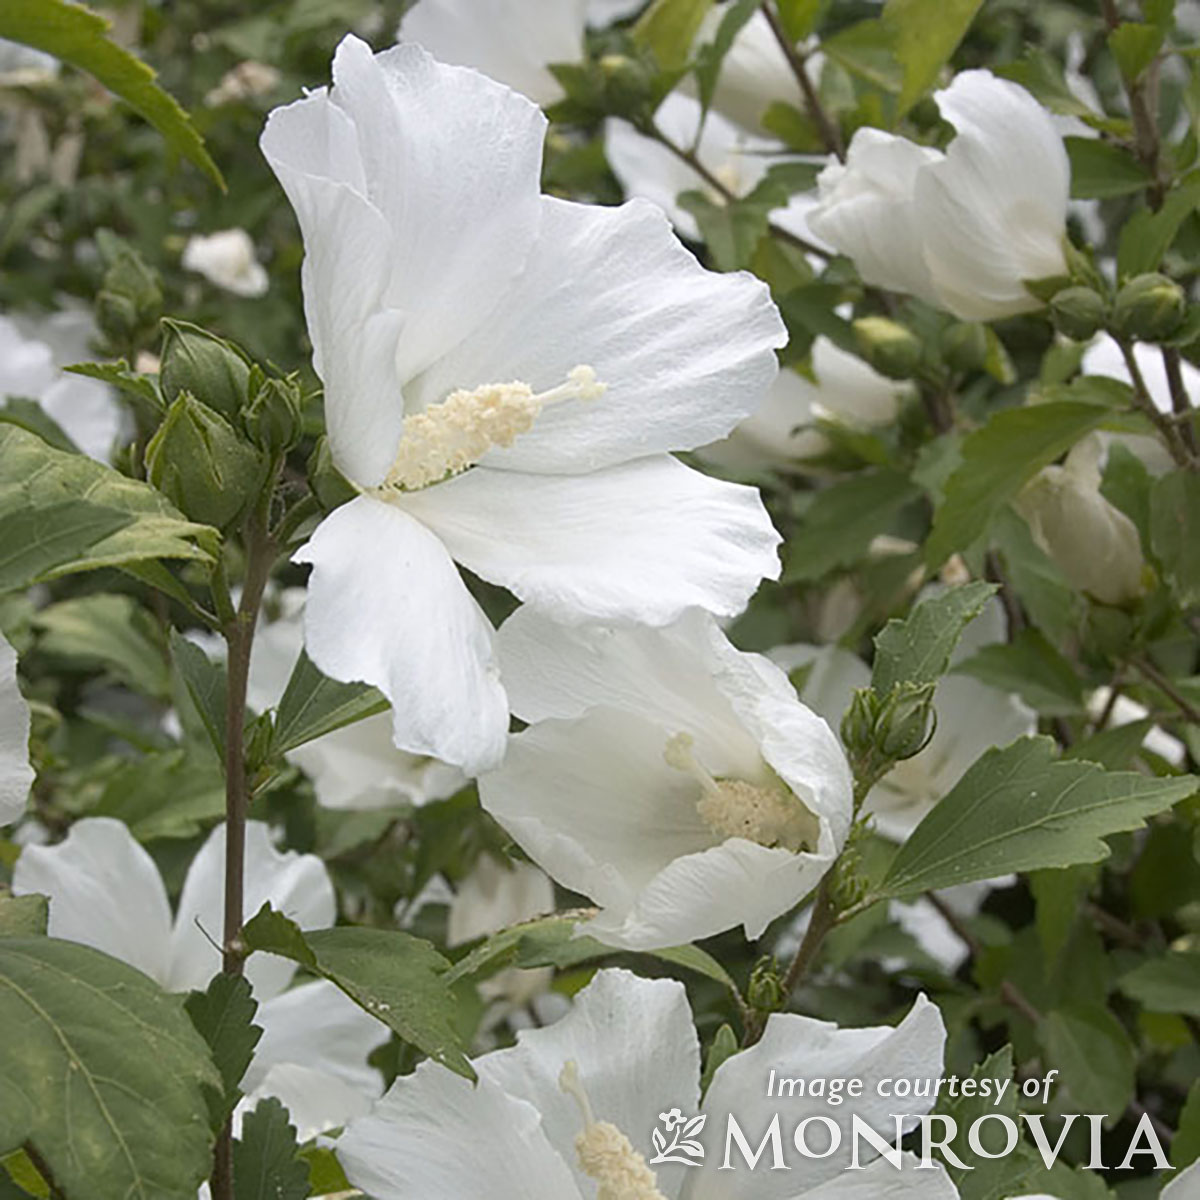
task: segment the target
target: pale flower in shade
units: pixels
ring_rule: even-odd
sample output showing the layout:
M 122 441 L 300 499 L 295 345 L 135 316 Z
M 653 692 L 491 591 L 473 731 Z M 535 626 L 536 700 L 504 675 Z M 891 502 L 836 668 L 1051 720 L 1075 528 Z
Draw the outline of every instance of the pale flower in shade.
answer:
M 1196 1161 L 1182 1170 L 1169 1181 L 1162 1191 L 1160 1200 L 1200 1200 L 1200 1161 Z
M 395 1082 L 370 1116 L 354 1121 L 337 1143 L 337 1154 L 351 1183 L 379 1200 L 454 1200 L 482 1196 L 497 1200 L 807 1200 L 955 1200 L 957 1193 L 940 1167 L 918 1171 L 914 1157 L 904 1155 L 899 1170 L 864 1143 L 863 1170 L 849 1172 L 850 1105 L 830 1108 L 823 1099 L 767 1099 L 764 1086 L 771 1069 L 790 1077 L 862 1077 L 865 1097 L 853 1106 L 860 1119 L 889 1141 L 895 1137 L 894 1104 L 873 1095 L 882 1077 L 939 1078 L 946 1030 L 936 1007 L 920 996 L 899 1026 L 848 1029 L 797 1015 L 772 1014 L 759 1044 L 721 1063 L 701 1104 L 699 1043 L 683 985 L 673 980 L 645 980 L 622 970 L 603 970 L 579 994 L 567 1016 L 548 1028 L 522 1031 L 516 1045 L 474 1059 L 478 1085 L 427 1062 Z M 719 1170 L 730 1113 L 756 1145 L 774 1115 L 783 1112 L 788 1132 L 782 1137 L 788 1170 Z M 701 1168 L 670 1162 L 651 1166 L 653 1131 L 685 1114 L 707 1118 L 696 1135 L 709 1152 Z M 824 1159 L 803 1159 L 791 1145 L 792 1122 L 827 1115 L 839 1125 L 843 1148 Z M 929 1102 L 908 1103 L 910 1128 Z
M 287 753 L 288 759 L 310 776 L 318 803 L 332 809 L 376 809 L 402 804 L 419 805 L 449 796 L 467 783 L 460 770 L 430 757 L 410 754 L 393 746 L 391 731 L 392 721 L 389 713 L 379 713 L 355 722 L 313 740 Z M 247 694 L 250 705 L 258 712 L 277 707 L 303 648 L 304 589 L 287 589 L 270 599 L 277 612 L 275 619 L 260 622 L 252 647 Z
M 253 298 L 261 297 L 267 292 L 269 284 L 267 272 L 257 258 L 253 241 L 244 229 L 233 228 L 206 235 L 195 235 L 189 238 L 184 248 L 181 261 L 184 268 L 199 274 L 215 285 L 238 296 Z
M 670 456 L 721 437 L 756 407 L 771 384 L 785 331 L 764 284 L 745 274 L 710 274 L 679 244 L 662 215 L 645 202 L 604 209 L 543 197 L 539 185 L 545 118 L 532 103 L 471 70 L 440 64 L 411 44 L 377 55 L 349 36 L 334 57 L 334 86 L 271 114 L 262 148 L 298 212 L 306 248 L 303 282 L 333 461 L 362 494 L 324 519 L 296 561 L 312 564 L 306 607 L 306 647 L 315 664 L 335 679 L 376 684 L 393 704 L 395 745 L 479 772 L 500 761 L 508 728 L 508 705 L 495 658 L 491 625 L 458 574 L 456 563 L 562 621 L 631 619 L 662 626 L 693 605 L 727 616 L 740 611 L 763 577 L 778 575 L 777 540 L 757 491 L 708 478 Z
M 46 85 L 55 82 L 61 69 L 60 61 L 51 55 L 24 44 L 6 39 L 0 39 L 0 87 L 25 87 Z
M 107 462 L 123 430 L 123 413 L 108 387 L 99 381 L 62 371 L 62 367 L 93 358 L 88 345 L 96 330 L 88 312 L 68 308 L 44 318 L 0 316 L 0 401 L 7 397 L 34 400 L 80 450 L 99 461 Z
M 944 153 L 873 128 L 862 128 L 853 137 L 845 164 L 829 165 L 818 179 L 821 201 L 808 220 L 815 233 L 852 259 L 866 283 L 916 296 L 965 320 L 990 320 L 1040 308 L 1042 303 L 1026 289 L 1024 282 L 1067 273 L 1063 249 L 1071 172 L 1065 148 L 1050 116 L 1024 88 L 982 70 L 965 71 L 934 97 L 942 115 L 957 131 Z
M 19 689 L 17 674 L 17 653 L 4 637 L 0 634 L 0 827 L 16 821 L 25 810 L 34 775 L 29 759 L 30 711 Z
M 812 350 L 812 381 L 791 368 L 781 370 L 765 402 L 725 439 L 698 452 L 707 460 L 727 467 L 792 466 L 827 452 L 831 443 L 815 423 L 819 418 L 855 430 L 867 430 L 892 423 L 910 387 L 881 375 L 862 360 L 822 336 L 815 340 Z
M 503 764 L 479 780 L 481 803 L 554 880 L 595 900 L 601 912 L 581 928 L 611 945 L 645 949 L 681 944 L 743 924 L 747 937 L 757 938 L 771 920 L 798 904 L 828 869 L 845 841 L 850 822 L 853 786 L 845 757 L 827 724 L 798 700 L 785 675 L 760 656 L 738 652 L 709 616 L 693 611 L 663 630 L 632 626 L 562 627 L 523 609 L 501 627 L 499 645 L 515 712 L 532 727 L 512 738 Z
M 12 874 L 15 894 L 39 893 L 50 897 L 48 935 L 94 947 L 141 970 L 170 992 L 204 989 L 222 967 L 218 944 L 222 928 L 225 842 L 224 825 L 214 830 L 190 865 L 174 917 L 158 867 L 122 822 L 109 818 L 86 818 L 73 824 L 65 840 L 53 846 L 25 846 Z M 254 1021 L 264 1030 L 241 1086 L 246 1094 L 242 1108 L 252 1108 L 262 1096 L 277 1096 L 288 1108 L 303 1140 L 367 1111 L 382 1091 L 382 1079 L 366 1062 L 369 1053 L 388 1039 L 388 1030 L 325 980 L 289 987 L 297 965 L 274 955 L 255 953 L 246 962 L 245 971 L 259 1005 Z M 314 856 L 274 850 L 265 824 L 251 820 L 246 826 L 245 916 L 250 917 L 267 901 L 306 930 L 332 925 L 336 916 L 334 889 L 322 862 Z
M 917 755 L 896 764 L 868 794 L 864 810 L 873 814 L 875 829 L 893 841 L 903 841 L 984 751 L 1036 731 L 1036 714 L 1017 698 L 964 675 L 949 673 L 938 682 L 934 700 L 938 723 L 929 744 Z M 771 650 L 770 658 L 789 672 L 806 669 L 800 697 L 837 730 L 855 689 L 870 685 L 870 668 L 854 654 L 837 646 L 821 647 L 797 644 Z M 964 661 L 984 646 L 1005 639 L 1005 618 L 999 603 L 993 599 L 967 628 L 952 659 L 952 666 Z
M 1036 543 L 1057 565 L 1070 584 L 1108 605 L 1128 604 L 1144 592 L 1144 562 L 1138 529 L 1131 519 L 1101 494 L 1103 445 L 1099 437 L 1089 435 L 1073 447 L 1062 464 L 1045 467 L 1026 485 L 1013 504 L 1027 523 Z

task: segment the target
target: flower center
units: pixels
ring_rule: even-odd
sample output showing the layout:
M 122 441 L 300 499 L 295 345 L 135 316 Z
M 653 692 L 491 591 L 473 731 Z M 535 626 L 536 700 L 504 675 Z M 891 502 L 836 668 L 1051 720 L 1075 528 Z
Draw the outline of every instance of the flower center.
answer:
M 667 1200 L 657 1188 L 655 1174 L 647 1165 L 643 1155 L 636 1151 L 626 1136 L 614 1124 L 596 1121 L 575 1061 L 568 1060 L 559 1075 L 559 1087 L 575 1099 L 583 1116 L 584 1128 L 574 1142 L 582 1171 L 599 1184 L 596 1200 Z
M 593 368 L 583 365 L 573 368 L 562 385 L 536 395 L 527 384 L 519 381 L 455 390 L 446 399 L 404 418 L 403 431 L 393 463 L 383 487 L 403 491 L 414 491 L 461 473 L 479 461 L 492 446 L 510 447 L 517 436 L 530 430 L 544 407 L 565 401 L 597 399 L 607 388 L 597 380 Z
M 780 847 L 796 852 L 817 845 L 819 824 L 811 812 L 780 782 L 761 785 L 738 779 L 717 779 L 691 753 L 694 740 L 689 734 L 681 732 L 668 739 L 663 756 L 668 765 L 692 777 L 700 785 L 701 795 L 697 803 L 697 810 L 705 825 L 720 838 L 740 837 L 767 847 Z

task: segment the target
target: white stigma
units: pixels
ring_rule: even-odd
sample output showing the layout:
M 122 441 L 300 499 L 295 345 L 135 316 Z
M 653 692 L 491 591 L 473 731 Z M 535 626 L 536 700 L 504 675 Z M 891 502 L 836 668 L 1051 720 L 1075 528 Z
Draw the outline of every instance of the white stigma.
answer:
M 405 418 L 395 460 L 383 485 L 394 490 L 414 491 L 461 473 L 479 461 L 492 446 L 510 447 L 518 435 L 529 431 L 545 406 L 574 400 L 591 401 L 603 395 L 607 386 L 597 380 L 594 369 L 583 364 L 572 369 L 563 384 L 536 395 L 527 384 L 519 381 L 455 390 L 444 400 Z
M 574 1141 L 581 1169 L 599 1185 L 596 1200 L 667 1200 L 657 1188 L 655 1176 L 642 1155 L 634 1149 L 628 1138 L 614 1124 L 596 1121 L 575 1061 L 568 1060 L 559 1075 L 560 1089 L 575 1099 L 583 1116 L 584 1128 Z
M 697 803 L 697 810 L 705 825 L 720 838 L 740 837 L 767 847 L 780 847 L 796 852 L 816 846 L 820 825 L 804 804 L 780 783 L 761 785 L 738 779 L 716 779 L 692 754 L 694 740 L 689 734 L 681 732 L 668 739 L 663 753 L 664 759 L 669 766 L 691 777 L 700 785 L 701 795 Z

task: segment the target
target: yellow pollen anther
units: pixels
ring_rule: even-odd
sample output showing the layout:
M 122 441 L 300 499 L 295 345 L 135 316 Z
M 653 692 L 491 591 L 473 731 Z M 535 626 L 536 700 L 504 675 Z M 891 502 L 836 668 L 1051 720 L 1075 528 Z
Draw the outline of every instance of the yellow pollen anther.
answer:
M 583 1115 L 584 1129 L 574 1142 L 582 1171 L 599 1184 L 596 1200 L 667 1200 L 657 1188 L 655 1175 L 624 1134 L 613 1124 L 596 1120 L 579 1075 L 577 1064 L 572 1059 L 564 1065 L 559 1078 L 560 1089 L 575 1099 Z
M 780 847 L 796 852 L 816 846 L 819 834 L 819 825 L 814 815 L 782 783 L 761 785 L 738 779 L 716 779 L 691 753 L 694 740 L 689 734 L 681 732 L 668 739 L 664 751 L 664 759 L 669 766 L 690 776 L 700 785 L 701 795 L 697 802 L 697 811 L 705 825 L 720 838 L 740 837 L 768 847 Z
M 529 431 L 545 406 L 572 400 L 590 401 L 599 398 L 607 388 L 587 365 L 573 367 L 562 385 L 536 395 L 528 385 L 519 381 L 455 390 L 445 400 L 404 418 L 403 431 L 394 462 L 385 480 L 385 488 L 406 491 L 416 490 L 458 474 L 478 462 L 492 446 L 509 447 L 519 435 Z

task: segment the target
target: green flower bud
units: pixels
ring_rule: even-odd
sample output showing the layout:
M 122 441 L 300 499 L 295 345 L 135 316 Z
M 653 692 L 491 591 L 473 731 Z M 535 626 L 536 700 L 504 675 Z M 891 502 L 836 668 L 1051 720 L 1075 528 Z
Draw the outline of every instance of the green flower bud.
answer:
M 354 499 L 358 493 L 354 486 L 342 475 L 333 462 L 327 437 L 323 435 L 319 438 L 307 464 L 307 470 L 309 483 L 323 509 L 329 512 Z
M 1050 302 L 1050 312 L 1056 328 L 1067 337 L 1077 341 L 1087 341 L 1105 324 L 1107 317 L 1107 304 L 1104 298 L 1092 288 L 1081 286 L 1072 286 L 1059 291 Z
M 606 54 L 598 61 L 604 88 L 604 106 L 608 112 L 631 118 L 643 113 L 649 115 L 654 83 L 653 73 L 638 59 L 619 54 Z
M 270 759 L 274 735 L 272 719 L 270 713 L 261 713 L 247 725 L 244 731 L 245 761 L 248 771 L 252 774 L 261 769 Z
M 989 347 L 987 333 L 983 325 L 976 323 L 954 323 L 944 331 L 941 339 L 942 357 L 951 368 L 958 371 L 974 371 L 982 369 L 987 360 Z
M 101 331 L 112 341 L 121 344 L 134 340 L 158 320 L 163 298 L 157 273 L 132 251 L 122 247 L 115 254 L 104 276 L 102 288 L 97 297 L 96 318 Z
M 754 1010 L 768 1013 L 778 1011 L 786 1001 L 786 996 L 775 959 L 770 956 L 765 956 L 753 967 L 747 990 L 747 1001 Z
M 884 702 L 876 726 L 876 745 L 881 755 L 889 761 L 899 761 L 913 757 L 927 745 L 936 727 L 936 718 L 932 702 L 936 684 L 913 685 L 908 683 L 895 685 Z
M 256 445 L 271 453 L 284 453 L 299 442 L 303 432 L 302 399 L 299 385 L 293 380 L 268 379 L 263 381 L 244 413 L 243 422 L 247 432 Z
M 172 403 L 182 392 L 187 392 L 230 421 L 236 420 L 247 399 L 251 366 L 242 354 L 231 344 L 201 328 L 187 322 L 165 319 L 162 323 L 164 334 L 160 373 L 160 385 L 165 400 Z
M 141 326 L 136 305 L 132 299 L 122 294 L 105 290 L 101 290 L 97 295 L 95 305 L 95 313 L 97 325 L 108 340 L 118 345 L 123 345 L 135 339 Z
M 840 727 L 840 736 L 847 753 L 852 760 L 862 758 L 870 754 L 875 745 L 875 727 L 878 716 L 878 702 L 872 687 L 855 689 L 849 706 L 844 713 Z
M 915 375 L 920 364 L 922 347 L 920 341 L 909 329 L 887 317 L 871 316 L 853 321 L 853 328 L 859 348 L 869 364 L 886 377 L 894 379 L 908 379 Z
M 146 448 L 147 478 L 190 519 L 221 528 L 228 526 L 256 499 L 265 477 L 266 463 L 260 452 L 243 439 L 221 415 L 183 391 L 171 405 L 163 422 Z
M 1180 285 L 1162 274 L 1151 273 L 1138 276 L 1126 283 L 1117 294 L 1113 315 L 1113 331 L 1119 336 L 1154 341 L 1169 337 L 1180 327 L 1186 315 L 1186 296 Z

